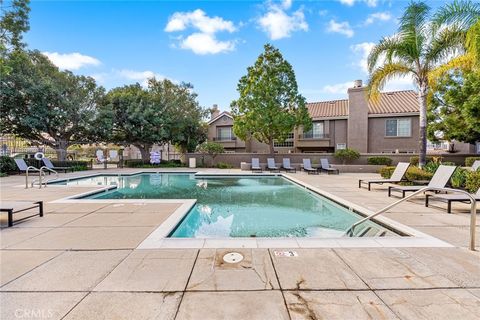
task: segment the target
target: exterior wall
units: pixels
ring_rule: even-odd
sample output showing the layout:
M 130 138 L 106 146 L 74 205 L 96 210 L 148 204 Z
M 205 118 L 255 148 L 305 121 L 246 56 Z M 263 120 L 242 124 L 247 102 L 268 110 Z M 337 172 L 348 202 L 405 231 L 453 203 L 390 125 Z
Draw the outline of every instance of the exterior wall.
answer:
M 392 116 L 390 117 L 370 117 L 368 120 L 368 153 L 396 152 L 397 149 L 400 153 L 410 152 L 408 153 L 418 152 L 419 134 L 419 116 L 410 116 L 411 122 L 411 135 L 408 137 L 386 137 L 386 120 L 388 119 L 401 118 L 398 116 Z
M 348 138 L 347 140 L 348 134 L 348 122 L 345 118 L 345 120 L 338 120 L 330 121 L 334 123 L 333 124 L 334 129 L 332 137 L 332 143 L 335 148 L 336 148 L 337 144 L 343 143 L 347 144 L 348 142 Z
M 348 112 L 349 112 L 348 119 L 348 127 L 347 146 L 360 152 L 360 153 L 364 153 L 368 152 L 368 104 L 365 92 L 366 88 L 364 87 L 357 88 L 348 88 L 349 105 Z
M 223 145 L 225 150 L 229 151 L 240 152 L 245 152 L 246 150 L 245 142 L 239 139 L 227 140 L 221 141 L 216 141 L 217 136 L 217 128 L 222 127 L 233 127 L 233 119 L 228 116 L 224 115 L 212 123 L 208 126 L 207 139 L 210 141 L 215 141 Z

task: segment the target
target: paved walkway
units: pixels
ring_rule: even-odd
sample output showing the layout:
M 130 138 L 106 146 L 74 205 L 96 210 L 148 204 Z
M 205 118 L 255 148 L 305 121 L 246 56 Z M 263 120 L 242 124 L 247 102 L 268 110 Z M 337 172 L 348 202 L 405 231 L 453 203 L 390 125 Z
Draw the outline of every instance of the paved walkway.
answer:
M 443 208 L 425 208 L 419 200 L 407 203 L 387 214 L 390 218 L 442 239 L 456 246 L 452 248 L 343 248 L 295 249 L 296 256 L 290 256 L 281 248 L 255 249 L 234 249 L 245 257 L 241 262 L 232 265 L 222 259 L 231 249 L 167 249 L 135 250 L 137 246 L 179 206 L 175 203 L 151 206 L 134 204 L 91 204 L 71 205 L 46 203 L 46 217 L 31 219 L 14 227 L 1 229 L 0 319 L 262 319 L 480 319 L 480 253 L 466 250 L 468 242 L 468 207 L 459 205 L 450 216 Z M 312 176 L 298 173 L 294 176 L 322 189 L 373 210 L 392 202 L 382 188 L 369 192 L 357 188 L 357 179 L 369 174 L 342 174 L 338 176 Z M 0 179 L 2 199 L 41 199 L 49 201 L 93 189 L 79 187 L 35 189 L 23 190 L 24 177 L 9 177 Z

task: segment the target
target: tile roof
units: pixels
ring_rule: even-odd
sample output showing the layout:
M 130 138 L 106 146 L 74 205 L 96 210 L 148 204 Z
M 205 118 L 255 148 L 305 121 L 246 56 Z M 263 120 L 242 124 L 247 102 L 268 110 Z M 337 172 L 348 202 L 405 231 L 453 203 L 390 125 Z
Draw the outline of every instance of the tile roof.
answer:
M 417 98 L 417 94 L 411 90 L 401 91 L 381 93 L 379 101 L 374 102 L 369 100 L 369 114 L 384 114 L 407 113 L 418 112 L 419 108 Z M 348 117 L 348 99 L 343 99 L 341 100 L 325 101 L 321 102 L 307 103 L 307 107 L 312 118 L 335 117 Z

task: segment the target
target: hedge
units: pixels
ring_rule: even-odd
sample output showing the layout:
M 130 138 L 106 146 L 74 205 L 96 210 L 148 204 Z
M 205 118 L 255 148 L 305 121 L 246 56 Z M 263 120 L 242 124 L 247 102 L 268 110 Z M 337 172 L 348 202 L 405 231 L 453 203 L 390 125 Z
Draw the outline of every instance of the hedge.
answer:
M 419 164 L 419 156 L 414 156 L 410 157 L 410 164 L 416 166 Z M 433 157 L 429 156 L 426 157 L 426 162 L 429 163 L 427 162 L 431 162 L 433 161 Z M 441 161 L 441 158 L 442 157 L 437 157 L 440 158 L 439 161 Z
M 393 161 L 391 158 L 387 157 L 378 156 L 376 157 L 371 157 L 367 158 L 367 164 L 372 165 L 385 165 L 389 166 L 391 165 Z
M 64 161 L 54 160 L 50 159 L 54 167 L 73 167 L 75 171 L 86 170 L 91 166 L 91 162 L 87 161 L 68 160 Z M 42 161 L 41 160 L 37 160 L 33 158 L 26 158 L 28 159 L 24 159 L 28 166 L 40 167 L 44 165 Z
M 16 171 L 17 169 L 16 165 L 13 159 L 14 158 L 12 158 L 8 156 L 1 156 L 0 159 L 0 173 L 4 173 L 5 174 L 7 173 Z
M 476 160 L 480 160 L 480 157 L 466 157 L 465 160 L 465 166 L 467 167 L 471 167 Z
M 480 187 L 480 171 L 474 172 L 469 170 L 466 176 L 465 187 L 465 189 L 471 193 L 475 193 Z
M 130 168 L 147 168 L 168 167 L 185 167 L 185 165 L 179 160 L 172 160 L 168 161 L 162 160 L 160 164 L 154 164 L 156 165 L 151 164 L 148 160 L 145 161 L 141 159 L 130 159 L 124 161 L 124 166 Z
M 407 171 L 406 176 L 407 180 L 411 181 L 416 180 L 431 180 L 433 174 L 430 173 L 422 170 L 416 167 L 411 166 Z M 390 167 L 385 167 L 380 169 L 379 171 L 380 175 L 384 178 L 389 179 L 393 173 L 394 169 L 396 168 L 392 166 Z

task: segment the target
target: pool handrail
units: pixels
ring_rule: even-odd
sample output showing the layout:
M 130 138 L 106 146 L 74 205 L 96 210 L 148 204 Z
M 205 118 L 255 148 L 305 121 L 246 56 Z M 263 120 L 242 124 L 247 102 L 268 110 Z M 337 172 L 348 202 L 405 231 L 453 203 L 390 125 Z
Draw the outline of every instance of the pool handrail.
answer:
M 402 198 L 395 202 L 362 219 L 353 224 L 345 231 L 345 235 L 353 235 L 355 227 L 381 214 L 403 202 L 421 193 L 428 191 L 444 191 L 449 192 L 460 193 L 466 195 L 470 200 L 471 207 L 470 232 L 470 239 L 469 248 L 471 251 L 475 251 L 476 211 L 476 204 L 477 202 L 474 196 L 464 190 L 460 190 L 451 188 L 439 187 L 430 187 L 426 186 L 403 198 Z

